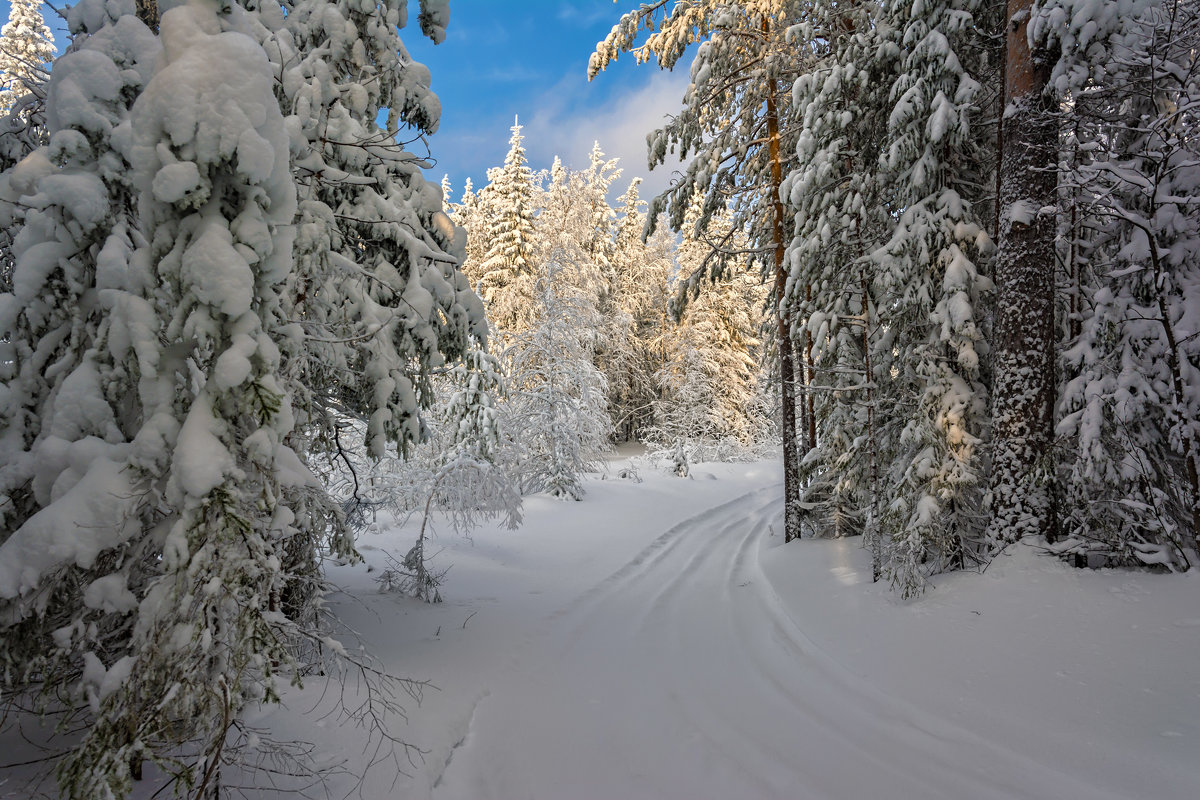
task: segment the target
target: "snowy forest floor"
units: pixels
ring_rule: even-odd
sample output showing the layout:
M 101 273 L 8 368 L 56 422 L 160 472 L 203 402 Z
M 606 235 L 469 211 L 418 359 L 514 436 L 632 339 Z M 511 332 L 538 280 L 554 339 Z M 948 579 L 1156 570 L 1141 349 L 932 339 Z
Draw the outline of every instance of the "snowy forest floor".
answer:
M 484 527 L 467 539 L 441 530 L 431 546 L 435 566 L 449 567 L 442 604 L 430 605 L 380 590 L 375 580 L 391 556 L 402 558 L 416 530 L 382 520 L 359 541 L 367 564 L 333 568 L 333 611 L 394 674 L 432 681 L 420 704 L 407 702 L 407 720 L 392 718 L 393 733 L 422 749 L 420 756 L 383 757 L 365 730 L 321 714 L 335 696 L 354 702 L 356 689 L 311 680 L 256 723 L 312 744 L 319 763 L 341 766 L 325 786 L 332 797 L 469 799 L 788 798 L 795 800 L 1048 798 L 1090 800 L 1195 798 L 1200 789 L 1200 576 L 1074 570 L 1023 545 L 1001 556 L 985 573 L 942 576 L 920 600 L 906 602 L 870 578 L 869 559 L 856 540 L 782 542 L 780 466 L 767 463 L 697 465 L 688 480 L 642 468 L 643 482 L 591 479 L 582 503 L 528 497 L 524 525 L 516 531 Z M 248 790 L 253 798 L 296 797 L 282 790 Z

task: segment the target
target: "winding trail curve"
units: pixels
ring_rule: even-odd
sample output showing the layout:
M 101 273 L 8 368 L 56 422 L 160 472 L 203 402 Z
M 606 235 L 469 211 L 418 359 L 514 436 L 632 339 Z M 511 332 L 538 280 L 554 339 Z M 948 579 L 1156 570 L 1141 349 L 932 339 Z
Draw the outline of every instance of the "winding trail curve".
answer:
M 511 661 L 498 666 L 432 793 L 437 800 L 655 798 L 791 798 L 795 800 L 851 800 L 883 796 L 927 800 L 1042 798 L 1046 786 L 1070 789 L 1073 796 L 1110 800 L 1103 790 L 1057 771 L 1049 763 L 1018 754 L 880 691 L 834 660 L 805 635 L 801 611 L 786 609 L 759 563 L 781 503 L 781 488 L 769 487 L 742 496 L 672 526 L 611 575 L 547 616 Z M 822 614 L 815 606 L 802 614 Z

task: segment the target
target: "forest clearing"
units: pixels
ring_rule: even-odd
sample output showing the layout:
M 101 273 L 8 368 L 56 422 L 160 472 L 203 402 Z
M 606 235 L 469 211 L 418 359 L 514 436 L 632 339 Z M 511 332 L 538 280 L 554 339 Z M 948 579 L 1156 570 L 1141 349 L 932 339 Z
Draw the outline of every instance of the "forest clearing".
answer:
M 708 0 L 484 2 L 423 0 L 82 0 L 68 6 L 12 0 L 0 36 L 0 751 L 0 796 L 75 800 L 402 797 L 1155 798 L 1197 797 L 1200 671 L 1200 0 Z

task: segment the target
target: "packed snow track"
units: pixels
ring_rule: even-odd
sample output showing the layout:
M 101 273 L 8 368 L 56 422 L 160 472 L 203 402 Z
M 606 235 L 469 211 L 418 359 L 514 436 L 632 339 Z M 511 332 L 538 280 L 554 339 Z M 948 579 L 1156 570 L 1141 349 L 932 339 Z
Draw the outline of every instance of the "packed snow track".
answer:
M 947 798 L 1119 797 L 989 742 L 882 693 L 821 652 L 803 633 L 804 620 L 791 617 L 761 567 L 759 558 L 781 505 L 779 487 L 750 492 L 674 525 L 611 575 L 550 616 L 491 677 L 463 735 L 434 783 L 432 796 L 438 800 L 537 798 L 802 798 L 840 800 L 875 797 L 884 789 L 891 798 Z M 820 615 L 824 610 L 816 604 L 802 613 Z

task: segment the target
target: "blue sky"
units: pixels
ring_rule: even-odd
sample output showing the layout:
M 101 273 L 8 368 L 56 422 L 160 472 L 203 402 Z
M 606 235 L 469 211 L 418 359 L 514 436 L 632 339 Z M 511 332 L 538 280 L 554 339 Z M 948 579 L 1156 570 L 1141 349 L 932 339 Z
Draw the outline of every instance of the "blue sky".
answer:
M 519 114 L 532 167 L 547 168 L 557 154 L 571 167 L 585 167 L 593 141 L 598 141 L 609 157 L 619 157 L 623 173 L 613 197 L 621 193 L 632 176 L 640 175 L 647 180 L 641 194 L 646 198 L 666 187 L 671 167 L 660 167 L 651 173 L 646 169 L 645 136 L 678 108 L 687 83 L 686 65 L 669 74 L 652 63 L 637 66 L 627 54 L 589 84 L 586 74 L 588 57 L 624 12 L 638 7 L 638 0 L 450 0 L 451 18 L 445 42 L 436 46 L 422 36 L 417 25 L 418 1 L 408 0 L 410 24 L 401 34 L 412 56 L 431 69 L 433 88 L 443 103 L 442 127 L 429 143 L 437 163 L 427 176 L 436 182 L 448 173 L 453 185 L 453 199 L 460 197 L 465 177 L 471 177 L 478 188 L 486 181 L 486 168 L 502 164 L 514 116 Z M 67 40 L 51 9 L 44 7 L 44 14 L 56 32 L 56 44 L 62 48 Z M 0 22 L 7 21 L 9 2 L 0 0 Z
M 429 144 L 439 164 L 429 173 L 435 180 L 448 173 L 456 200 L 468 175 L 479 187 L 485 180 L 486 167 L 500 165 L 508 148 L 509 129 L 519 114 L 531 163 L 536 168 L 548 167 L 556 154 L 570 167 L 585 167 L 593 141 L 599 141 L 606 154 L 620 158 L 624 171 L 617 195 L 635 174 L 647 179 L 644 198 L 666 187 L 670 169 L 659 166 L 652 174 L 646 169 L 645 135 L 663 123 L 666 114 L 677 110 L 688 80 L 686 66 L 666 73 L 652 63 L 637 66 L 627 54 L 589 84 L 587 76 L 588 57 L 624 12 L 636 8 L 640 0 L 522 0 L 452 0 L 447 40 L 437 46 L 420 36 L 415 26 L 416 0 L 412 0 L 412 23 L 403 37 L 414 58 L 430 67 L 433 88 L 443 103 L 442 126 Z

